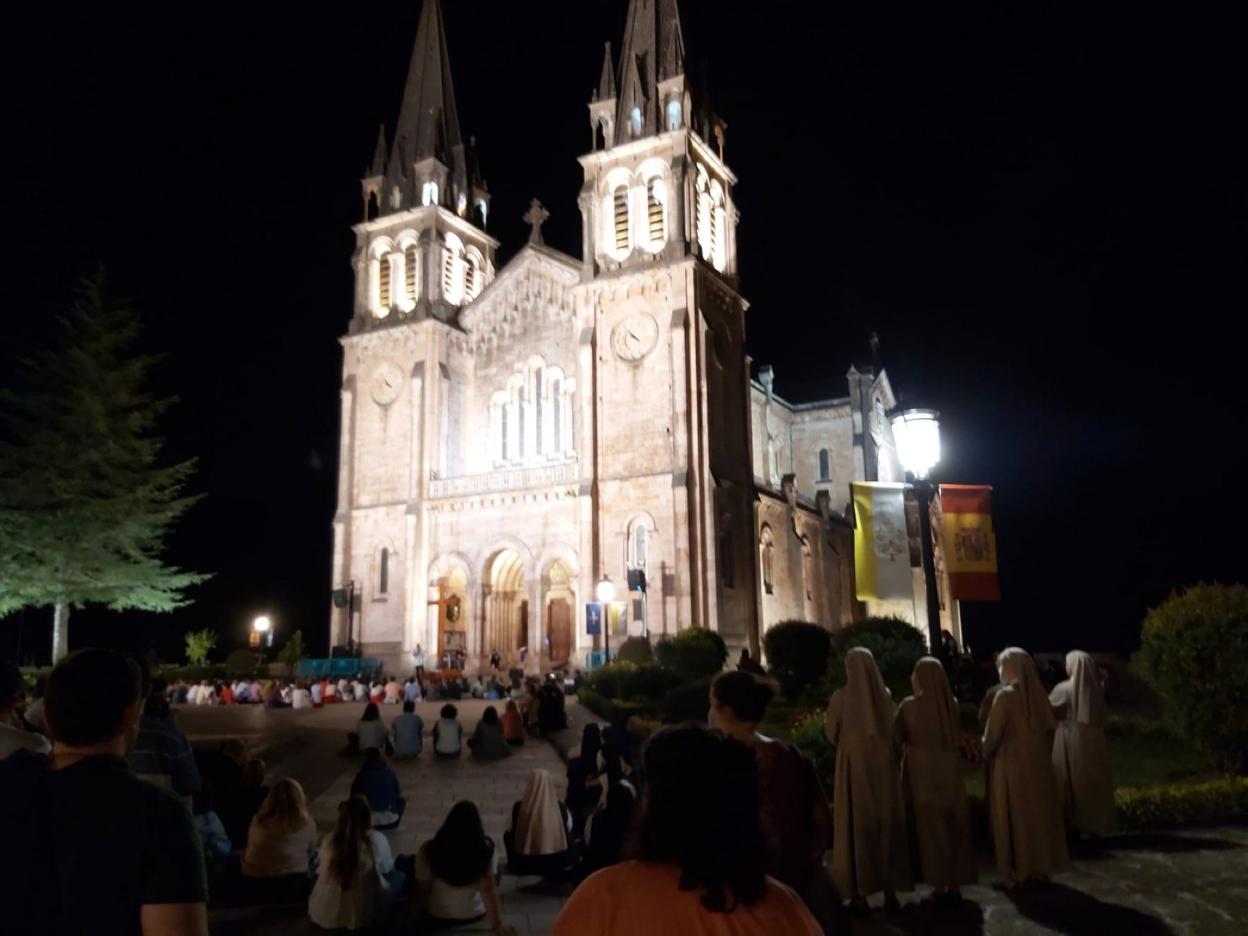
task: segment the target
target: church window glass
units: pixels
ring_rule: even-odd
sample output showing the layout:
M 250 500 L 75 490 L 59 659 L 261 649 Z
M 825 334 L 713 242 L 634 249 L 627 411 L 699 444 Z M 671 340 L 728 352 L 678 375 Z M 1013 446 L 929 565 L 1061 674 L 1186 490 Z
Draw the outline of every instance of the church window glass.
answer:
M 443 269 L 443 295 L 447 302 L 457 306 L 464 300 L 464 252 L 462 243 L 457 236 L 448 233 L 445 237 Z
M 383 547 L 380 552 L 378 574 L 378 595 L 384 595 L 388 594 L 389 577 L 389 560 L 390 556 L 389 549 Z
M 655 246 L 661 245 L 666 239 L 666 230 L 665 217 L 667 196 L 665 183 L 662 178 L 655 177 L 648 182 L 647 189 L 648 224 L 649 242 Z
M 819 450 L 819 481 L 826 481 L 830 479 L 829 451 L 826 449 Z
M 544 404 L 542 396 L 542 370 L 539 368 L 534 371 L 533 382 L 533 402 L 535 417 L 535 452 L 540 455 L 544 450 L 543 430 Z
M 414 243 L 407 246 L 404 252 L 405 264 L 404 268 L 407 299 L 414 304 L 418 297 L 418 247 Z
M 564 451 L 562 435 L 563 403 L 562 396 L 563 390 L 562 381 L 554 381 L 551 389 L 553 450 L 556 454 Z
M 505 404 L 501 406 L 501 417 L 500 422 L 501 428 L 500 437 L 500 460 L 507 463 L 509 456 L 509 405 Z
M 422 205 L 427 206 L 436 205 L 439 200 L 439 187 L 437 181 L 426 181 L 422 187 Z
M 676 100 L 668 101 L 667 109 L 668 125 L 668 131 L 674 131 L 679 129 L 681 125 L 681 103 Z
M 760 533 L 760 554 L 763 583 L 765 593 L 769 595 L 774 592 L 773 577 L 774 553 L 774 541 L 770 525 L 763 524 Z
M 700 252 L 704 260 L 710 260 L 712 251 L 712 204 L 709 189 L 709 180 L 705 168 L 699 165 L 697 169 L 696 187 L 697 195 L 697 207 L 696 211 L 697 235 Z
M 614 190 L 613 197 L 613 208 L 615 243 L 615 250 L 620 251 L 627 251 L 629 247 L 629 223 L 628 200 L 628 187 L 621 185 Z
M 646 571 L 648 558 L 648 530 L 644 523 L 638 522 L 634 527 L 632 539 L 632 553 L 630 567 Z
M 526 449 L 525 441 L 526 431 L 526 420 L 525 405 L 523 399 L 518 399 L 516 403 L 518 414 L 518 431 L 517 456 L 520 460 L 524 460 Z

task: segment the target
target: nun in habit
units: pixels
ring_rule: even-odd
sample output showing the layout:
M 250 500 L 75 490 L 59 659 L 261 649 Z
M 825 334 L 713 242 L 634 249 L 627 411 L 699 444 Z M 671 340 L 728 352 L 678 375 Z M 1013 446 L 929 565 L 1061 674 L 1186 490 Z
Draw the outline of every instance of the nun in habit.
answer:
M 1029 879 L 1047 880 L 1048 876 L 1066 865 L 1068 857 L 1056 782 L 1051 764 L 1049 734 L 1055 727 L 1048 696 L 1040 681 L 1034 662 L 1027 652 L 1017 647 L 1005 650 L 1000 656 L 1003 688 L 996 694 L 982 745 L 988 761 L 989 808 L 997 865 L 1007 887 L 1014 887 Z
M 840 895 L 858 909 L 865 908 L 867 896 L 884 891 L 886 906 L 897 906 L 895 892 L 910 889 L 906 832 L 897 765 L 892 749 L 893 717 L 891 698 L 869 649 L 853 647 L 846 656 L 847 685 L 833 693 L 826 713 L 825 735 L 837 749 L 834 785 L 834 833 L 832 879 Z
M 1049 699 L 1059 720 L 1052 747 L 1052 760 L 1067 826 L 1074 831 L 1091 835 L 1103 835 L 1113 831 L 1116 814 L 1105 733 L 1106 707 L 1094 661 L 1086 652 L 1075 650 L 1066 656 L 1067 679 L 1053 689 Z
M 914 845 L 911 855 L 917 855 L 916 879 L 934 887 L 938 893 L 956 894 L 960 886 L 977 882 L 977 861 L 972 841 L 962 759 L 959 711 L 941 662 L 931 656 L 919 659 L 911 678 L 914 694 L 902 702 L 895 721 L 895 736 L 902 749 L 902 789 Z

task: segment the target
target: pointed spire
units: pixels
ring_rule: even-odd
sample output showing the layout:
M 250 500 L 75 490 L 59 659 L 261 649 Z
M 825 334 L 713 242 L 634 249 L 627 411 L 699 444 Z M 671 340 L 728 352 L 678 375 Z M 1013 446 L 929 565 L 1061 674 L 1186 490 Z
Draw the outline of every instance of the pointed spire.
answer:
M 680 22 L 677 0 L 630 0 L 623 47 L 619 65 L 619 104 L 617 126 L 627 126 L 630 112 L 639 107 L 643 115 L 643 126 L 651 132 L 662 125 L 661 112 L 662 102 L 658 100 L 658 82 L 681 75 L 684 70 L 684 45 Z
M 389 173 L 396 183 L 409 172 L 412 164 L 433 157 L 449 168 L 456 179 L 462 179 L 465 174 L 463 163 L 463 144 L 455 101 L 440 0 L 424 0 L 394 139 Z
M 385 175 L 387 160 L 387 151 L 385 131 L 384 125 L 380 125 L 375 151 L 369 173 L 370 178 L 381 176 Z
M 595 100 L 610 100 L 616 98 L 616 84 L 611 49 L 611 42 L 606 42 L 602 72 Z

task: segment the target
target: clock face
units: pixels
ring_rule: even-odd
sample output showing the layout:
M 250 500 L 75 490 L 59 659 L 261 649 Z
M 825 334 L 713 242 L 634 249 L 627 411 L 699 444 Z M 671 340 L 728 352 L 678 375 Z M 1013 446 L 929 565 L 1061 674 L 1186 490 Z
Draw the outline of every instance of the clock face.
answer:
M 657 342 L 659 330 L 657 322 L 648 314 L 641 313 L 628 316 L 616 326 L 611 337 L 612 348 L 620 359 L 627 361 L 639 361 L 652 351 Z
M 394 362 L 384 362 L 377 367 L 374 375 L 372 385 L 372 394 L 374 399 L 379 405 L 386 406 L 394 402 L 401 392 L 403 381 L 403 372 Z

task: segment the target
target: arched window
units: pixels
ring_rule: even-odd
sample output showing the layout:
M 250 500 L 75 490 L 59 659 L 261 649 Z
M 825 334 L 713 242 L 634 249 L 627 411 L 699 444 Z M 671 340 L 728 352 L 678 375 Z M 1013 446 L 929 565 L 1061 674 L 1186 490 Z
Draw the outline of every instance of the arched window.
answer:
M 819 464 L 819 480 L 824 481 L 830 480 L 830 475 L 829 452 L 827 449 L 821 449 L 818 456 Z
M 672 131 L 680 129 L 682 116 L 681 111 L 681 103 L 677 100 L 670 100 L 667 105 L 667 130 Z
M 380 551 L 378 563 L 378 581 L 377 594 L 383 596 L 388 594 L 389 578 L 389 566 L 390 552 L 387 547 L 383 547 Z
M 542 392 L 542 368 L 534 369 L 532 385 L 532 394 L 535 419 L 535 454 L 541 455 L 544 450 L 543 432 L 544 428 L 544 402 Z
M 468 202 L 466 194 L 462 192 L 460 192 L 457 198 L 457 214 L 461 217 L 465 216 Z
M 366 209 L 366 221 L 375 220 L 380 214 L 379 194 L 375 191 L 369 193 Z
M 404 266 L 406 297 L 410 303 L 415 303 L 418 298 L 418 288 L 419 278 L 418 274 L 419 250 L 417 244 L 413 243 L 406 246 L 404 253 Z
M 451 233 L 447 233 L 444 239 L 443 272 L 443 297 L 453 305 L 458 305 L 464 300 L 464 253 L 463 244 L 457 236 Z
M 813 554 L 808 536 L 802 536 L 801 543 L 803 570 L 803 583 L 805 600 L 809 603 L 814 601 L 814 571 Z
M 517 390 L 514 404 L 517 411 L 517 458 L 523 462 L 526 454 L 526 408 L 523 393 Z
M 659 247 L 666 241 L 666 209 L 667 195 L 665 181 L 659 177 L 651 178 L 647 185 L 648 231 L 649 242 L 652 247 Z
M 628 198 L 628 186 L 620 185 L 613 191 L 613 212 L 615 243 L 615 251 L 624 252 L 630 249 Z
M 703 259 L 709 261 L 712 254 L 712 235 L 713 231 L 712 216 L 713 212 L 709 184 L 709 178 L 704 166 L 698 165 L 695 185 L 697 202 L 696 207 L 696 214 L 697 236 L 700 252 Z
M 483 257 L 475 247 L 468 247 L 465 251 L 465 291 L 468 299 L 473 300 L 481 293 L 485 284 L 486 269 Z
M 722 272 L 726 266 L 726 211 L 723 190 L 721 184 L 716 180 L 711 183 L 710 192 L 712 209 L 711 224 L 711 262 L 716 269 Z
M 562 398 L 563 390 L 563 381 L 558 379 L 552 382 L 551 390 L 552 414 L 552 448 L 554 453 L 562 454 L 564 450 L 563 441 L 563 402 Z
M 769 525 L 764 524 L 760 531 L 760 560 L 764 589 L 767 595 L 773 594 L 774 588 L 773 582 L 774 548 L 773 534 Z
M 500 460 L 505 463 L 509 460 L 509 405 L 504 403 L 501 407 L 501 412 L 500 423 L 501 427 L 500 454 Z
M 484 200 L 479 200 L 477 203 L 477 210 L 480 226 L 485 229 L 488 216 L 488 203 Z
M 648 562 L 648 547 L 649 531 L 643 522 L 637 522 L 634 527 L 630 547 L 629 567 L 635 569 L 646 571 Z
M 606 138 L 606 131 L 605 120 L 601 119 L 595 122 L 594 135 L 594 151 L 601 151 L 607 149 Z
M 630 129 L 634 138 L 641 136 L 642 130 L 642 113 L 640 107 L 633 107 L 630 112 Z
M 437 182 L 431 180 L 425 182 L 422 187 L 422 206 L 429 206 L 438 204 L 439 200 L 439 187 Z

